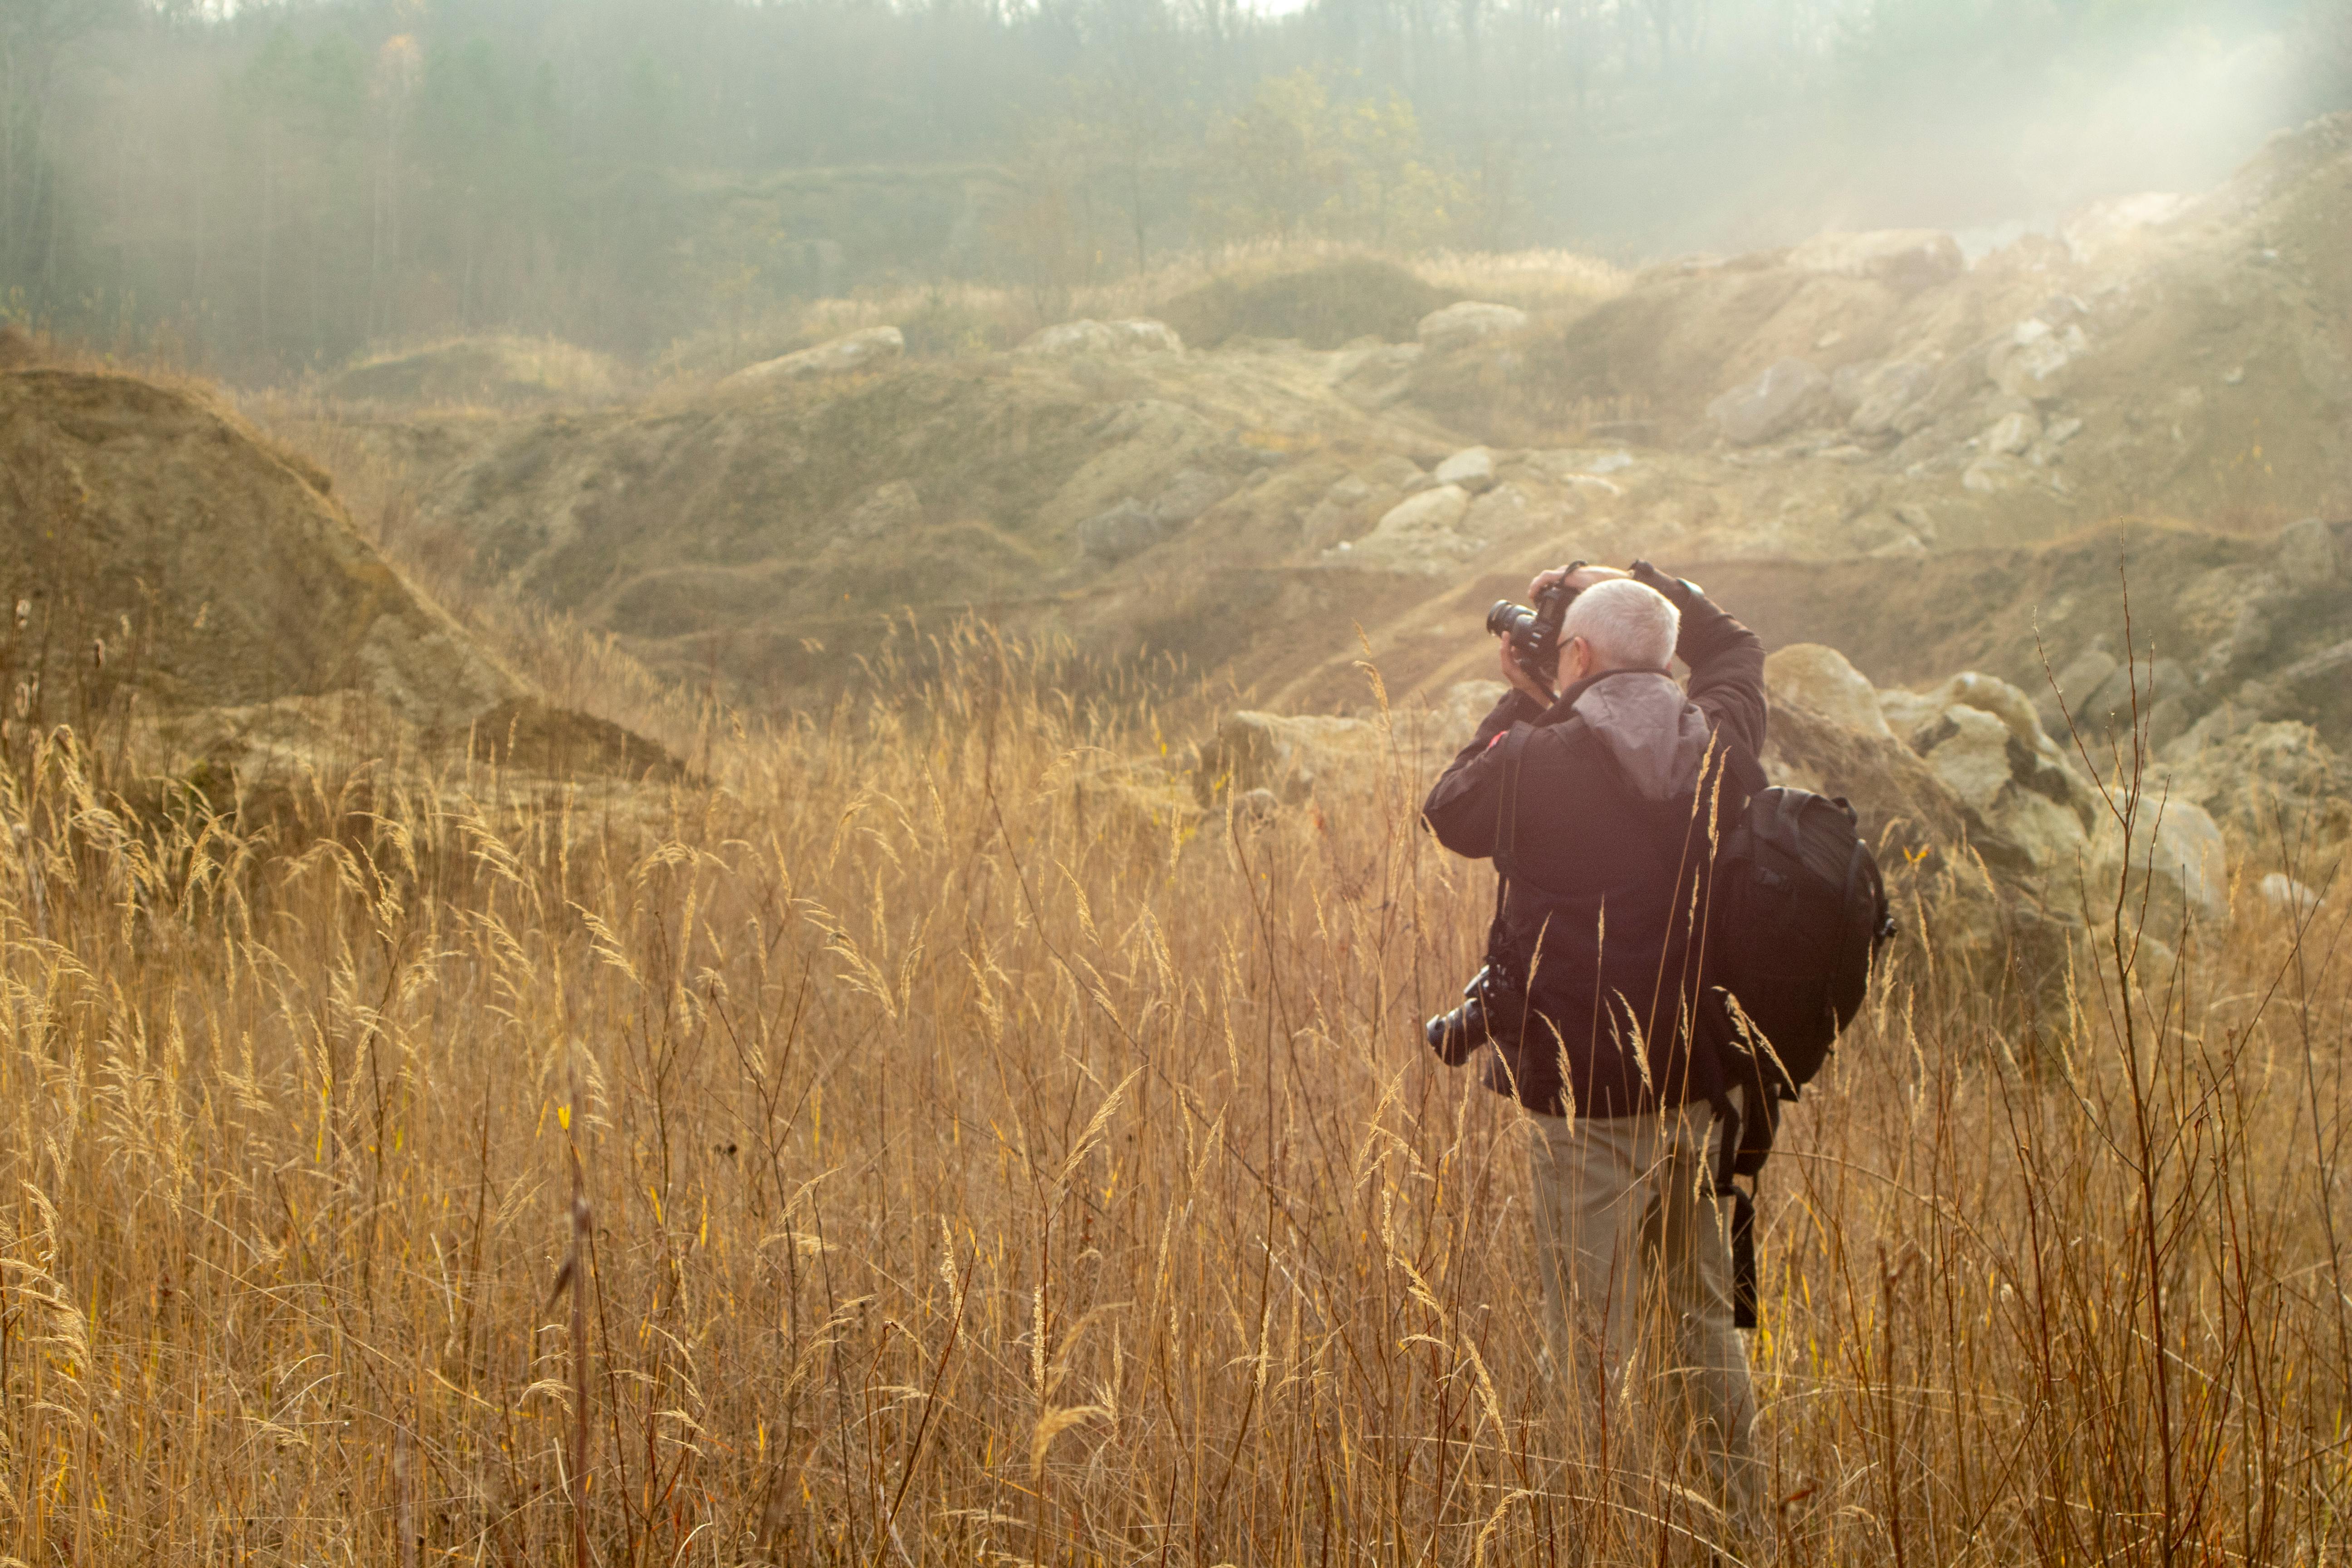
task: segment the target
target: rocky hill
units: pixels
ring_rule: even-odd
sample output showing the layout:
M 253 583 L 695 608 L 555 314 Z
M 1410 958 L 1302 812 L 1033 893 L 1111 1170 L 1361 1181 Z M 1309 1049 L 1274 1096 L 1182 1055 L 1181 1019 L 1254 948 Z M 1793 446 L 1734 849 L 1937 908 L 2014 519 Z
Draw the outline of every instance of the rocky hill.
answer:
M 1538 312 L 1460 301 L 1327 350 L 1259 334 L 1202 348 L 1158 321 L 1066 322 L 1009 353 L 923 360 L 886 327 L 630 405 L 372 426 L 385 449 L 412 458 L 420 523 L 472 548 L 484 570 L 619 638 L 637 657 L 768 707 L 819 703 L 857 673 L 901 610 L 934 620 L 970 607 L 1014 630 L 1065 633 L 1107 654 L 1171 652 L 1232 677 L 1266 708 L 1341 710 L 1369 698 L 1359 665 L 1368 646 L 1394 696 L 1432 700 L 1489 668 L 1484 608 L 1561 556 L 1650 557 L 1704 582 L 1776 643 L 1831 642 L 1880 683 L 1924 682 L 1971 667 L 2044 694 L 2050 670 L 2087 703 L 2125 659 L 2123 592 L 2132 595 L 2132 652 L 2158 681 L 2168 742 L 2220 711 L 2307 716 L 2338 742 L 2352 718 L 2324 700 L 2351 633 L 2336 570 L 2352 503 L 2352 118 L 2334 117 L 2277 140 L 2226 186 L 2200 197 L 2116 202 L 1970 263 L 1939 233 L 1827 236 L 1788 250 L 1654 268 L 1601 304 Z

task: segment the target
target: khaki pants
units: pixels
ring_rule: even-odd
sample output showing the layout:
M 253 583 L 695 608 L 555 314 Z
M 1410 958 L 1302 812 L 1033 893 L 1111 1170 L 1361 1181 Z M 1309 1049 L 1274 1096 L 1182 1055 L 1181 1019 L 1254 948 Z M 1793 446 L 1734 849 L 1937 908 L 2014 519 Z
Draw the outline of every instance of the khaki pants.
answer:
M 1675 1480 L 1684 1451 L 1694 1450 L 1714 1500 L 1735 1530 L 1754 1528 L 1761 1486 L 1751 1447 L 1754 1398 L 1746 1352 L 1733 1323 L 1731 1264 L 1724 1205 L 1714 1192 L 1716 1127 L 1708 1107 L 1698 1105 L 1663 1114 L 1619 1118 L 1531 1117 L 1533 1208 L 1548 1349 L 1571 1417 L 1566 1453 L 1574 1473 L 1606 1477 L 1621 1497 L 1649 1483 Z

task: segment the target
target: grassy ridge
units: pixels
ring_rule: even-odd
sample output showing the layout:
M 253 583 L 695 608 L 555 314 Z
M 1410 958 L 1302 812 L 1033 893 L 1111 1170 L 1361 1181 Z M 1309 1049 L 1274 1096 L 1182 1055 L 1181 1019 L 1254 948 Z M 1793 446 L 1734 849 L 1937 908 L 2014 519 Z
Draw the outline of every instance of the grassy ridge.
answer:
M 492 771 L 457 768 L 432 787 L 318 779 L 268 816 L 126 816 L 69 746 L 42 747 L 0 800 L 20 852 L 0 868 L 0 1552 L 31 1563 L 562 1562 L 582 1531 L 597 1563 L 1683 1561 L 1716 1529 L 1676 1455 L 1570 1416 L 1538 1366 L 1518 1114 L 1428 1062 L 1413 1029 L 1465 973 L 1490 886 L 1412 827 L 1423 778 L 1403 765 L 1263 826 L 1192 823 L 1115 760 L 1155 749 L 1150 693 L 1072 701 L 1073 672 L 967 631 L 937 650 L 946 678 L 774 736 L 707 726 L 695 784 L 533 807 Z M 2071 1008 L 2030 1020 L 1937 948 L 1934 888 L 1918 888 L 1902 954 L 1827 1079 L 1791 1118 L 1765 1189 L 1766 1326 L 1755 1344 L 1778 1538 L 1731 1543 L 1749 1562 L 2323 1561 L 2346 1552 L 2347 1319 L 2336 1190 L 2348 999 L 2338 898 L 2301 931 L 2245 898 L 2227 929 L 2167 936 L 2180 965 L 2129 979 L 2131 911 L 2077 974 Z

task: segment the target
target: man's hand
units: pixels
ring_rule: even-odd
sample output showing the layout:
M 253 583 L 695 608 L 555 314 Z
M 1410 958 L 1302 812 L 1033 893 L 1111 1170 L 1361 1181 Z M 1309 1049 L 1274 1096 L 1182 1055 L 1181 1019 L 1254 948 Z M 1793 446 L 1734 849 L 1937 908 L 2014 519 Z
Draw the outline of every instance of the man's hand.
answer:
M 1556 694 L 1543 687 L 1541 683 L 1521 667 L 1515 656 L 1512 644 L 1507 637 L 1499 641 L 1500 668 L 1504 679 L 1518 690 L 1535 699 L 1548 708 L 1556 700 Z
M 1580 592 L 1603 581 L 1629 577 L 1632 574 L 1617 568 L 1586 565 L 1571 573 L 1566 568 L 1556 568 L 1539 574 L 1531 580 L 1528 592 L 1531 601 L 1564 578 Z

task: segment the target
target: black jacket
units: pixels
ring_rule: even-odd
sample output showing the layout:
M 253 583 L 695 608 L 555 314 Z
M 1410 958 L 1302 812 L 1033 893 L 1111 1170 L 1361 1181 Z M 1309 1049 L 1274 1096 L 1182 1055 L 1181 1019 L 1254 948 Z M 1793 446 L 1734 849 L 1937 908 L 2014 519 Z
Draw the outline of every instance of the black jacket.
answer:
M 1717 1098 L 1723 1087 L 1715 1050 L 1694 1047 L 1706 932 L 1706 875 L 1717 827 L 1727 830 L 1742 797 L 1721 772 L 1730 748 L 1739 748 L 1748 773 L 1764 743 L 1763 647 L 1755 635 L 1687 584 L 1637 562 L 1633 575 L 1672 600 L 1682 616 L 1676 655 L 1691 669 L 1686 691 L 1663 671 L 1610 671 L 1573 685 L 1549 709 L 1516 689 L 1503 698 L 1431 791 L 1423 816 L 1446 848 L 1479 858 L 1496 852 L 1503 738 L 1516 723 L 1534 726 L 1523 747 L 1516 822 L 1517 864 L 1502 919 L 1509 947 L 1527 972 L 1530 1017 L 1498 1029 L 1486 1081 L 1538 1112 L 1620 1116 Z

